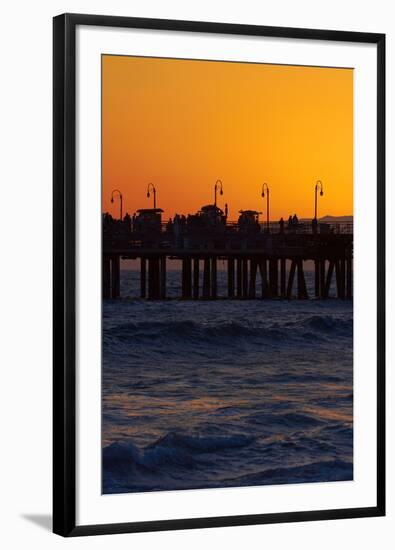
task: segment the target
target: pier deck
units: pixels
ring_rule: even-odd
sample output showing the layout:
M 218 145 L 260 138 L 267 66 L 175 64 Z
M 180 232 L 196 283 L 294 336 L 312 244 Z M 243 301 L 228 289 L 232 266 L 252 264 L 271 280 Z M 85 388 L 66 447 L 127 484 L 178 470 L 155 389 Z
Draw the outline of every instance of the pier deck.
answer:
M 256 228 L 252 231 L 243 231 L 235 224 L 177 232 L 168 230 L 165 224 L 155 231 L 131 231 L 120 222 L 103 229 L 103 298 L 120 298 L 120 259 L 140 259 L 140 297 L 152 299 L 166 299 L 166 272 L 168 260 L 181 260 L 180 299 L 217 299 L 217 262 L 223 259 L 227 264 L 227 298 L 252 299 L 290 298 L 309 299 L 303 266 L 306 261 L 314 261 L 314 293 L 316 298 L 328 299 L 333 277 L 336 283 L 336 298 L 343 299 L 352 299 L 353 243 L 352 224 L 343 224 L 333 227 L 326 225 L 308 233 L 309 224 L 301 225 L 299 230 L 288 231 L 275 226 L 266 229 Z M 201 269 L 203 273 L 202 282 L 200 276 Z

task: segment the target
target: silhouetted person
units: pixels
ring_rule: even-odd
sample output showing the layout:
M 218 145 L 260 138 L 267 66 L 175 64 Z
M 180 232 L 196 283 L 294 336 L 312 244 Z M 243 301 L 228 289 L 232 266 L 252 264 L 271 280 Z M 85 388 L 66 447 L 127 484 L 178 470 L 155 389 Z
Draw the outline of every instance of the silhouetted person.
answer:
M 125 225 L 126 230 L 129 232 L 131 231 L 131 216 L 128 214 L 130 213 L 126 213 L 123 219 L 123 221 Z
M 284 233 L 284 220 L 282 216 L 279 221 L 280 232 L 281 234 Z

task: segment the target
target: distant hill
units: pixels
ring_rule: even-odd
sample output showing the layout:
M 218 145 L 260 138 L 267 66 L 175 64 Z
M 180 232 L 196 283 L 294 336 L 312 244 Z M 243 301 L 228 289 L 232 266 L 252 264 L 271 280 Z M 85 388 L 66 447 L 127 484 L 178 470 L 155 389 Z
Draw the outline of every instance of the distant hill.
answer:
M 353 221 L 353 217 L 352 215 L 340 216 L 335 216 L 327 215 L 318 219 L 320 220 L 318 221 L 325 222 L 351 222 Z
M 317 220 L 320 222 L 326 223 L 345 222 L 353 222 L 353 217 L 352 215 L 340 216 L 335 216 L 327 215 L 323 217 L 321 217 Z M 309 221 L 312 219 L 310 218 L 301 218 L 300 221 Z

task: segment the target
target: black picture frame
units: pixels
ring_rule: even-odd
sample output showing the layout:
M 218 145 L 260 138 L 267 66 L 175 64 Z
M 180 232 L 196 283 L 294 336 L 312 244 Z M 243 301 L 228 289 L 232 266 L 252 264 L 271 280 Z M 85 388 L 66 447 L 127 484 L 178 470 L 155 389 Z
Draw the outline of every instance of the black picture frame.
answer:
M 385 515 L 385 38 L 384 34 L 201 22 L 75 14 L 64 14 L 53 18 L 53 319 L 53 532 L 63 536 L 74 536 L 199 528 L 353 518 Z M 76 526 L 76 366 L 75 362 L 76 298 L 75 287 L 76 265 L 76 191 L 75 187 L 76 159 L 75 149 L 76 145 L 76 25 L 102 26 L 227 34 L 377 44 L 377 263 L 377 506 L 371 507 L 216 517 Z

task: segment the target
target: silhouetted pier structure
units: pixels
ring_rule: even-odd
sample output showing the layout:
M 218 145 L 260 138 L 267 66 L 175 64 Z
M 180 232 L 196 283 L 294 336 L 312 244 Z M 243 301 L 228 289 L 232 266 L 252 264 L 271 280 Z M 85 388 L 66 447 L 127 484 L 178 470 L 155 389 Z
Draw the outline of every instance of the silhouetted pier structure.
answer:
M 177 260 L 181 261 L 180 298 L 213 300 L 218 297 L 218 261 L 226 261 L 227 277 L 227 299 L 238 299 L 309 298 L 305 275 L 305 261 L 314 261 L 314 293 L 316 298 L 325 299 L 329 297 L 332 281 L 335 281 L 336 297 L 342 299 L 352 299 L 353 255 L 353 222 L 324 223 L 309 221 L 298 223 L 296 227 L 289 227 L 283 223 L 259 224 L 257 211 L 242 211 L 238 222 L 228 222 L 223 212 L 215 205 L 206 205 L 197 215 L 161 222 L 161 209 L 146 209 L 138 211 L 138 215 L 132 219 L 126 216 L 123 221 L 117 221 L 104 217 L 103 230 L 103 298 L 120 298 L 120 259 L 140 260 L 140 297 L 154 300 L 167 298 L 167 260 Z

